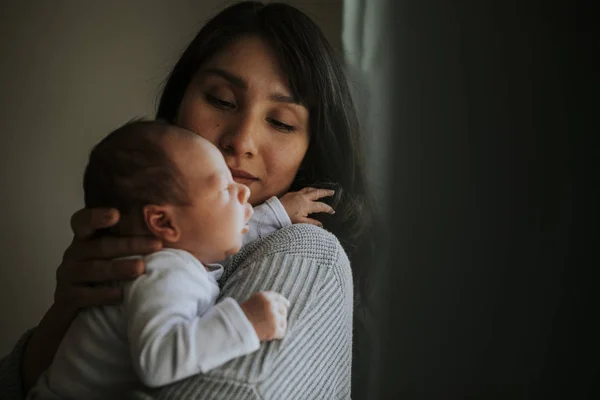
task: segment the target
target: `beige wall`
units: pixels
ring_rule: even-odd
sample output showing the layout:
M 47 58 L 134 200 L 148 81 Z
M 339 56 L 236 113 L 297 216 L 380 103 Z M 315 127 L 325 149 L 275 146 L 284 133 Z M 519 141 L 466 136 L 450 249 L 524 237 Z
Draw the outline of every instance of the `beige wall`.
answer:
M 13 2 L 0 13 L 0 168 L 0 208 L 4 215 L 0 249 L 2 256 L 0 267 L 0 356 L 8 352 L 20 334 L 38 321 L 52 301 L 55 271 L 71 238 L 69 219 L 72 213 L 83 206 L 81 180 L 89 148 L 110 130 L 133 117 L 152 115 L 160 85 L 178 55 L 197 30 L 201 22 L 230 1 L 217 0 L 105 1 L 56 0 L 52 1 Z M 336 47 L 340 47 L 342 0 L 304 1 L 287 1 L 298 6 L 316 19 Z

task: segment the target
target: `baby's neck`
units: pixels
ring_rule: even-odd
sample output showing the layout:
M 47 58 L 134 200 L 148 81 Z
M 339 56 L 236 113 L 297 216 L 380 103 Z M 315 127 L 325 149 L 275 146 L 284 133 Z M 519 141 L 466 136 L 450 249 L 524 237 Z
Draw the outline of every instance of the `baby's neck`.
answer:
M 137 236 L 148 237 L 155 237 L 147 228 L 143 220 L 131 214 L 123 214 L 118 224 L 115 228 L 115 232 L 118 236 L 129 237 Z M 207 262 L 204 254 L 197 254 L 197 252 L 187 248 L 182 242 L 173 243 L 162 240 L 162 244 L 163 248 L 169 248 L 183 250 L 188 252 L 198 259 L 207 271 L 211 270 L 208 266 L 208 264 L 214 264 L 214 262 Z

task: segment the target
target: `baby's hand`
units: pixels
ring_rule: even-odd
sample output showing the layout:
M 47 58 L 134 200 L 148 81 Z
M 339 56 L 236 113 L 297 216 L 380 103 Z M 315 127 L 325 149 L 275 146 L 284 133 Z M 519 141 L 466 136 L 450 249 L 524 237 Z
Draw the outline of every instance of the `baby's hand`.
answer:
M 297 192 L 289 192 L 280 198 L 280 201 L 289 216 L 292 223 L 307 223 L 323 227 L 320 221 L 308 217 L 309 214 L 318 213 L 324 213 L 335 214 L 334 208 L 325 203 L 316 201 L 322 198 L 335 195 L 335 191 L 327 189 L 319 189 L 307 187 Z
M 253 326 L 260 341 L 266 341 L 283 338 L 287 329 L 287 315 L 290 304 L 288 300 L 282 295 L 278 293 L 270 291 L 262 291 L 252 295 L 249 299 L 240 305 L 242 309 Z

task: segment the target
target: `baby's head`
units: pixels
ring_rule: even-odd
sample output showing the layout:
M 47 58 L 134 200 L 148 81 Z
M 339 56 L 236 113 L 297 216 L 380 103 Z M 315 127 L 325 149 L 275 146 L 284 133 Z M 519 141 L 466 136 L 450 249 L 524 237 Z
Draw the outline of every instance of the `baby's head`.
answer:
M 111 133 L 93 148 L 84 176 L 84 190 L 85 206 L 89 208 L 100 207 L 118 208 L 122 216 L 120 223 L 111 232 L 118 235 L 152 235 L 161 239 L 166 247 L 182 249 L 188 251 L 205 263 L 217 262 L 240 250 L 243 235 L 248 231 L 247 224 L 252 214 L 252 208 L 248 202 L 249 188 L 235 182 L 219 150 L 212 144 L 195 133 L 159 121 L 135 121 L 126 124 Z

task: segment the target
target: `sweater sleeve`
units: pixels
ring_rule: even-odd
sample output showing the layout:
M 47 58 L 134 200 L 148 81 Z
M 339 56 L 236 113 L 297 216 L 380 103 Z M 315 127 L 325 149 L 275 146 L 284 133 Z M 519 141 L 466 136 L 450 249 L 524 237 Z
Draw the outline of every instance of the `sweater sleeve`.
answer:
M 11 353 L 0 360 L 0 399 L 5 400 L 19 400 L 25 398 L 25 394 L 22 389 L 21 366 L 21 361 L 24 353 L 25 347 L 33 331 L 33 328 L 24 334 L 18 341 L 12 350 Z
M 221 296 L 243 301 L 258 290 L 273 290 L 281 293 L 290 300 L 287 334 L 283 339 L 262 343 L 258 351 L 235 359 L 207 373 L 194 376 L 170 386 L 152 391 L 147 389 L 134 395 L 140 399 L 192 398 L 213 399 L 350 399 L 350 378 L 352 339 L 352 276 L 348 259 L 337 239 L 331 234 L 320 228 L 304 224 L 296 224 L 280 230 L 246 247 L 232 259 L 231 264 L 224 274 Z

